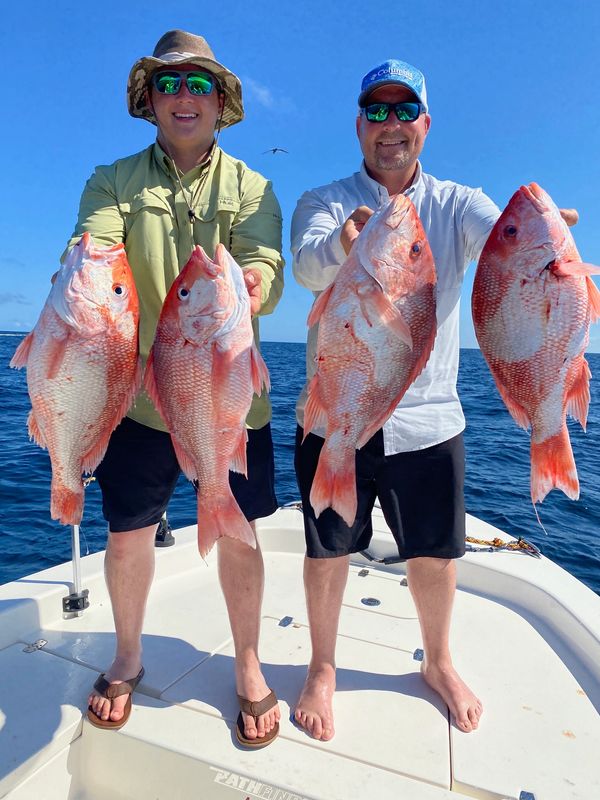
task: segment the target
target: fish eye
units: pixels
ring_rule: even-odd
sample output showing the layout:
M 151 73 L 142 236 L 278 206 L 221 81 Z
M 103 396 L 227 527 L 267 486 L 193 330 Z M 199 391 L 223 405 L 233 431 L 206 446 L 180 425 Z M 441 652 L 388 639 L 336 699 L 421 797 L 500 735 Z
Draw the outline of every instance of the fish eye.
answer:
M 125 293 L 124 292 L 124 287 L 118 284 L 113 286 L 113 290 L 116 295 L 120 296 Z
M 504 235 L 510 238 L 514 238 L 517 234 L 517 230 L 516 226 L 512 225 L 507 225 L 504 229 Z
M 421 252 L 421 246 L 419 242 L 416 242 L 412 245 L 411 250 L 412 254 L 417 255 Z
M 179 299 L 184 300 L 189 296 L 189 290 L 185 287 L 183 286 L 178 289 L 177 295 L 178 294 Z

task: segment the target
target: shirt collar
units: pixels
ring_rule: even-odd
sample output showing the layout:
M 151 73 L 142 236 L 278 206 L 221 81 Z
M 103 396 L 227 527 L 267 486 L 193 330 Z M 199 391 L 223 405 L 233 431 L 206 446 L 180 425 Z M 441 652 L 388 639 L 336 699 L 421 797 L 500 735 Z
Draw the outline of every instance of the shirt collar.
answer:
M 386 187 L 376 181 L 367 173 L 365 163 L 363 158 L 359 174 L 360 178 L 365 187 L 373 197 L 377 205 L 381 205 L 389 201 L 389 194 Z M 404 190 L 403 194 L 411 198 L 413 197 L 417 187 L 422 179 L 422 168 L 419 160 L 417 165 L 414 177 L 410 185 Z
M 174 166 L 171 159 L 156 140 L 153 145 L 153 153 L 154 159 L 160 169 L 172 178 L 175 177 Z M 190 170 L 189 176 L 191 180 L 196 179 L 204 170 L 209 165 L 216 162 L 220 153 L 220 149 L 217 144 L 211 151 L 205 160 L 191 171 Z

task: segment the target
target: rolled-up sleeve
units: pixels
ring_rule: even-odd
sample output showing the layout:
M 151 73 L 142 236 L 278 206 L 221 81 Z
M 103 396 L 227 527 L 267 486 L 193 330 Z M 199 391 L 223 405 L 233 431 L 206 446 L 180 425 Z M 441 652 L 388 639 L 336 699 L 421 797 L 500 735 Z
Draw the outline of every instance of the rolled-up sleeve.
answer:
M 494 225 L 501 213 L 499 209 L 493 201 L 478 188 L 472 192 L 470 200 L 465 208 L 462 220 L 462 225 L 465 244 L 465 251 L 468 261 L 476 261 L 479 257 L 487 239 Z
M 99 167 L 89 179 L 86 184 L 80 201 L 77 224 L 74 231 L 61 258 L 61 262 L 73 245 L 80 239 L 84 232 L 89 232 L 97 245 L 108 246 L 120 243 L 125 241 L 125 224 L 117 201 L 114 180 L 108 167 Z
M 282 220 L 281 209 L 272 189 L 272 184 L 256 173 L 247 173 L 243 186 L 240 207 L 231 229 L 230 253 L 242 268 L 258 269 L 261 274 L 262 305 L 258 315 L 265 315 L 272 312 L 280 299 L 283 288 L 283 273 L 284 261 L 281 254 L 282 248 Z
M 320 291 L 326 288 L 333 280 L 340 266 L 347 258 L 340 241 L 341 230 L 344 222 L 343 212 L 339 214 L 339 219 L 328 204 L 322 200 L 316 192 L 308 191 L 300 198 L 292 218 L 291 229 L 291 247 L 293 258 L 293 273 L 299 284 L 314 291 Z

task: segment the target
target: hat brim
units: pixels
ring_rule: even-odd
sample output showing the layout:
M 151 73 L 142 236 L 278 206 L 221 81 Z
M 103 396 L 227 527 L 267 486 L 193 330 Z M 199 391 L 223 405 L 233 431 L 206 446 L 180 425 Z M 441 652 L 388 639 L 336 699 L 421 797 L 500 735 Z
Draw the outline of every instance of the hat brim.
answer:
M 359 108 L 363 108 L 367 105 L 367 101 L 370 95 L 377 90 L 385 86 L 397 87 L 401 86 L 409 90 L 414 96 L 425 108 L 426 112 L 428 111 L 426 104 L 412 86 L 399 80 L 394 80 L 384 79 L 379 82 L 373 83 L 363 92 L 359 95 L 358 102 Z
M 185 65 L 191 65 L 202 67 L 215 76 L 218 81 L 225 98 L 221 124 L 222 129 L 241 121 L 244 116 L 241 82 L 237 76 L 217 61 L 204 57 L 191 55 L 174 60 L 166 60 L 150 56 L 141 58 L 133 66 L 128 77 L 127 92 L 128 109 L 131 116 L 145 119 L 156 125 L 156 119 L 152 110 L 148 103 L 147 88 L 152 75 L 157 69 L 168 67 L 177 67 Z

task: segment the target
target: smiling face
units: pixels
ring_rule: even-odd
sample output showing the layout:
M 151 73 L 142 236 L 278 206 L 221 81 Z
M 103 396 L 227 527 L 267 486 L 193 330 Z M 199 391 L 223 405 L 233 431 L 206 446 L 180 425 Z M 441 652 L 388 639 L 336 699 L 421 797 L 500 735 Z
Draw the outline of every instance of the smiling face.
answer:
M 149 90 L 151 103 L 156 119 L 158 130 L 158 141 L 168 153 L 175 157 L 178 165 L 182 155 L 197 159 L 206 153 L 212 144 L 215 130 L 224 99 L 217 91 L 216 85 L 209 95 L 194 95 L 189 92 L 186 84 L 182 83 L 180 90 L 176 95 L 161 94 L 153 85 Z M 202 68 L 191 65 L 177 66 L 177 71 L 186 72 L 201 70 Z
M 407 183 L 412 179 L 418 158 L 423 148 L 424 142 L 430 126 L 430 116 L 424 112 L 413 122 L 402 122 L 398 120 L 396 114 L 391 110 L 386 121 L 378 123 L 370 123 L 362 112 L 357 118 L 356 129 L 368 173 L 390 190 L 390 184 Z M 371 93 L 368 99 L 369 103 L 381 102 L 396 103 L 416 99 L 408 87 L 388 85 L 380 88 Z

